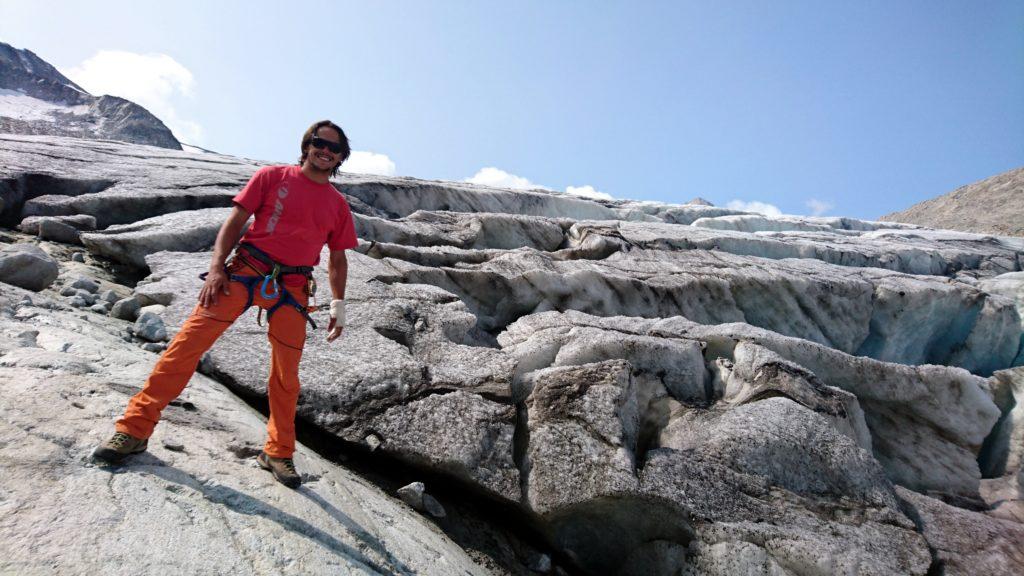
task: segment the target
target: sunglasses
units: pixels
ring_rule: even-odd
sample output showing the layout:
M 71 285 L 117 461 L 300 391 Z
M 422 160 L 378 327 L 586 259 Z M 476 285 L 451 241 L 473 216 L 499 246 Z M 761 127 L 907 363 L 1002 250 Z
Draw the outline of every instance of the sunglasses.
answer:
M 318 149 L 326 149 L 335 154 L 340 154 L 343 149 L 342 143 L 334 142 L 315 136 L 313 136 L 310 142 L 311 146 Z

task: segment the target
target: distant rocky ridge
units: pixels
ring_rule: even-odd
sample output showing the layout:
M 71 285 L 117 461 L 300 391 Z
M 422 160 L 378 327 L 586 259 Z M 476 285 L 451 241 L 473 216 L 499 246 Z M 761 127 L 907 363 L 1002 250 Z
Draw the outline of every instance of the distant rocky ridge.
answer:
M 916 204 L 905 210 L 883 216 L 879 220 L 893 222 L 906 222 L 930 227 L 997 235 L 1024 236 L 1024 166 L 962 187 L 944 195 Z
M 63 75 L 55 68 L 27 49 L 21 50 L 0 42 L 0 133 L 69 136 L 83 138 L 108 139 L 180 150 L 182 146 L 163 122 L 140 105 L 119 97 L 106 95 L 97 97 L 90 94 Z
M 348 324 L 343 339 L 329 346 L 319 330 L 308 338 L 300 374 L 299 427 L 319 433 L 328 452 L 336 445 L 386 456 L 526 518 L 544 544 L 522 555 L 520 569 L 487 565 L 497 573 L 588 574 L 1004 574 L 1024 572 L 1024 330 L 1024 239 L 841 218 L 769 217 L 705 205 L 584 199 L 546 191 L 521 191 L 409 178 L 343 175 L 334 183 L 353 208 L 361 245 L 349 253 Z M 50 287 L 0 287 L 0 438 L 32 443 L 46 501 L 59 501 L 60 523 L 24 505 L 0 518 L 0 543 L 16 553 L 0 561 L 0 571 L 60 565 L 86 571 L 120 573 L 100 555 L 68 557 L 61 552 L 99 512 L 72 487 L 111 485 L 101 504 L 129 501 L 114 529 L 121 541 L 140 542 L 146 506 L 166 510 L 163 537 L 195 542 L 195 532 L 245 534 L 195 544 L 220 561 L 205 566 L 166 554 L 150 571 L 230 570 L 255 557 L 255 573 L 328 573 L 331 560 L 399 573 L 477 571 L 457 545 L 426 530 L 412 510 L 363 490 L 364 512 L 351 507 L 345 468 L 303 448 L 297 465 L 315 476 L 294 499 L 243 466 L 259 428 L 216 382 L 251 402 L 264 398 L 269 346 L 251 311 L 217 341 L 188 392 L 191 409 L 172 407 L 150 454 L 111 474 L 90 465 L 87 450 L 105 432 L 154 359 L 138 350 L 158 351 L 192 309 L 214 238 L 232 197 L 259 165 L 232 157 L 57 137 L 0 135 L 0 221 L 12 238 L 0 238 L 0 282 L 23 283 L 25 266 L 49 271 Z M 111 261 L 147 277 L 133 286 L 90 283 L 69 252 L 94 265 Z M 323 545 L 331 555 L 310 553 L 305 565 L 265 542 L 280 536 L 282 525 L 297 546 Z M 21 503 L 34 479 L 28 472 L 0 485 Z M 37 549 L 22 535 L 28 526 L 43 526 L 52 545 Z M 74 414 L 72 432 L 61 432 L 61 410 Z M 0 465 L 17 470 L 14 453 L 0 451 Z M 203 448 L 184 458 L 176 438 Z M 326 320 L 323 287 L 315 321 Z M 24 243 L 34 233 L 43 250 Z

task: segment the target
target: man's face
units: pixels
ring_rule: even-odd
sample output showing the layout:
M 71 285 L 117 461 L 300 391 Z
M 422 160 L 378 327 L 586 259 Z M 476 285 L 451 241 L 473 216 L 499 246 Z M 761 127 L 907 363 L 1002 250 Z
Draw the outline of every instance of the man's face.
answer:
M 307 152 L 307 161 L 316 169 L 322 171 L 332 171 L 341 159 L 341 153 L 335 154 L 325 147 L 319 148 L 315 146 L 311 143 L 308 147 Z M 339 134 L 333 129 L 329 127 L 320 127 L 312 136 L 334 143 L 340 143 L 341 139 Z

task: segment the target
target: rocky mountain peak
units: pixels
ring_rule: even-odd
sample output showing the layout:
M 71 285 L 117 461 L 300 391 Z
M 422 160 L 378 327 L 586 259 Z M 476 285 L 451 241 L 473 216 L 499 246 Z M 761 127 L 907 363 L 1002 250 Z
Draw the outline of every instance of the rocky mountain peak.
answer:
M 54 67 L 27 49 L 20 50 L 4 43 L 0 43 L 0 88 L 19 91 L 29 96 L 53 103 L 60 103 L 68 105 L 76 105 L 91 97 L 87 92 L 62 74 Z
M 883 216 L 879 220 L 910 223 L 932 227 L 986 234 L 1024 236 L 1024 167 L 1020 167 L 961 187 L 944 195 L 918 203 L 904 210 Z
M 18 134 L 52 135 L 99 139 L 108 139 L 180 150 L 181 145 L 167 126 L 149 111 L 134 102 L 115 96 L 93 96 L 62 74 L 53 66 L 29 50 L 17 49 L 6 43 L 0 43 L 0 132 Z

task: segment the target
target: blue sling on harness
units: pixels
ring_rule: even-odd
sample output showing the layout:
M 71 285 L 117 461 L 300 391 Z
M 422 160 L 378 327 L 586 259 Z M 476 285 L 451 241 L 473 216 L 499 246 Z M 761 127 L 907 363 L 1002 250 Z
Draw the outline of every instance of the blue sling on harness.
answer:
M 229 279 L 240 283 L 247 289 L 247 298 L 243 311 L 252 306 L 257 285 L 261 297 L 268 300 L 278 299 L 267 311 L 267 319 L 268 323 L 274 313 L 283 306 L 289 305 L 296 309 L 316 331 L 317 326 L 310 316 L 307 307 L 298 302 L 292 294 L 278 285 L 278 277 L 289 274 L 301 274 L 307 277 L 310 296 L 315 292 L 315 282 L 312 277 L 312 267 L 294 267 L 281 265 L 273 260 L 269 255 L 249 244 L 243 242 L 233 256 L 238 258 L 253 269 L 258 269 L 246 260 L 241 251 L 254 258 L 269 268 L 269 272 L 263 276 L 249 276 L 229 274 Z M 257 314 L 257 323 L 262 326 L 261 318 L 263 309 Z M 198 277 L 204 281 L 209 273 L 201 273 Z M 269 287 L 273 292 L 267 291 Z

